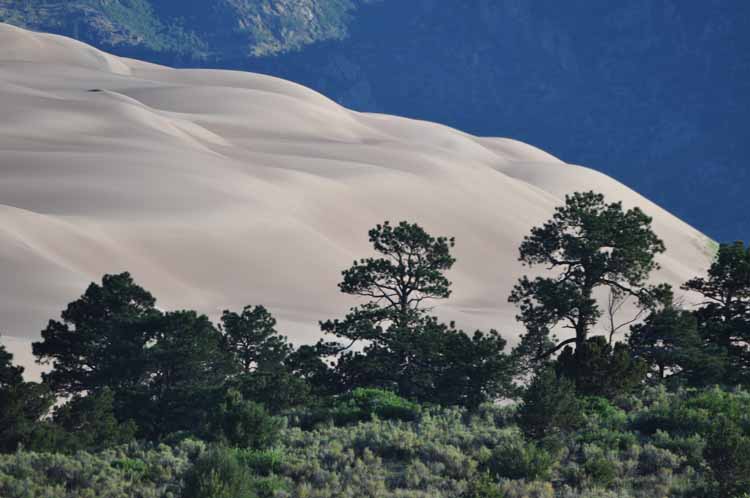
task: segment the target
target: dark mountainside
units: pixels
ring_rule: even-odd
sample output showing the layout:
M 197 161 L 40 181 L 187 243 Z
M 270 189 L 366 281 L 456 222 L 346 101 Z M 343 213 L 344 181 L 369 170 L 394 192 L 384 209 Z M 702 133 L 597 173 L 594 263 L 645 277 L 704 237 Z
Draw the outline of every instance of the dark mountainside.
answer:
M 534 2 L 470 0 L 460 2 L 373 0 L 219 0 L 212 2 L 145 1 L 0 1 L 0 19 L 28 27 L 71 35 L 113 52 L 179 66 L 206 66 L 243 69 L 269 73 L 307 85 L 354 109 L 389 113 L 441 122 L 476 134 L 512 137 L 541 147 L 569 162 L 590 166 L 612 175 L 718 240 L 748 239 L 750 202 L 743 192 L 750 182 L 745 161 L 750 152 L 747 117 L 750 113 L 750 3 L 743 0 L 693 2 L 633 0 L 628 3 L 540 0 Z

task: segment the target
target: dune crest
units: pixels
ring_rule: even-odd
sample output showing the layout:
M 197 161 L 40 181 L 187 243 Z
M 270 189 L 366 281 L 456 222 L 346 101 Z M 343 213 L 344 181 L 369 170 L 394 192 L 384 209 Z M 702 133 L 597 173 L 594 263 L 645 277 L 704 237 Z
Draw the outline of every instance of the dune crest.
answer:
M 496 327 L 512 338 L 519 330 L 506 299 L 513 282 L 524 272 L 516 261 L 518 244 L 532 226 L 545 221 L 568 192 L 593 189 L 628 206 L 639 205 L 654 218 L 654 230 L 664 239 L 668 250 L 656 279 L 678 285 L 707 268 L 712 256 L 711 240 L 615 180 L 587 168 L 568 165 L 539 149 L 509 139 L 480 138 L 437 124 L 389 116 L 355 113 L 302 86 L 268 76 L 230 71 L 177 70 L 115 57 L 64 37 L 32 33 L 0 23 L 0 267 L 3 289 L 0 304 L 0 331 L 17 339 L 34 339 L 44 324 L 102 274 L 129 270 L 141 284 L 156 295 L 162 308 L 195 308 L 215 316 L 221 309 L 263 303 L 278 316 L 281 330 L 297 341 L 315 340 L 318 320 L 342 315 L 353 301 L 337 292 L 339 272 L 355 258 L 369 254 L 366 231 L 383 220 L 420 222 L 432 234 L 456 236 L 457 263 L 450 276 L 454 283 L 453 299 L 437 305 L 435 312 L 467 329 Z

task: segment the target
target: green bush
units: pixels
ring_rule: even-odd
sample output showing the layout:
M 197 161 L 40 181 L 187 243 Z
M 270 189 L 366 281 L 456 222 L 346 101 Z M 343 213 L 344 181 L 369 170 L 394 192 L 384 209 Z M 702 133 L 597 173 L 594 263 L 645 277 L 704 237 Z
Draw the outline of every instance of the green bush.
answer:
M 714 424 L 707 438 L 707 442 L 704 452 L 704 456 L 710 468 L 717 485 L 720 498 L 736 498 L 741 496 L 750 489 L 750 434 L 746 434 L 739 426 L 727 417 L 721 416 Z
M 698 391 L 694 390 L 684 391 L 675 396 L 660 400 L 636 416 L 632 424 L 633 428 L 648 434 L 653 434 L 660 430 L 684 436 L 689 436 L 695 434 L 706 434 L 711 430 L 718 416 L 722 416 L 739 423 L 748 423 L 750 411 L 750 393 L 725 391 L 718 388 Z
M 682 458 L 668 450 L 656 447 L 650 444 L 646 444 L 640 453 L 639 457 L 638 470 L 640 474 L 654 474 L 666 470 L 674 470 L 680 467 L 683 461 Z
M 204 444 L 197 441 L 186 441 L 174 447 L 132 444 L 95 453 L 79 452 L 73 455 L 26 452 L 21 451 L 11 455 L 0 455 L 0 496 L 8 498 L 174 498 L 180 494 L 182 477 L 190 465 L 189 457 L 203 450 Z
M 687 436 L 673 436 L 666 432 L 658 429 L 652 438 L 652 444 L 657 447 L 665 449 L 679 456 L 683 457 L 685 464 L 695 468 L 701 465 L 703 461 L 703 451 L 706 445 L 706 441 L 704 437 L 698 434 Z
M 244 400 L 239 391 L 229 389 L 224 399 L 215 412 L 208 434 L 210 438 L 240 448 L 266 448 L 270 446 L 278 439 L 279 433 L 283 426 L 282 419 L 272 416 L 261 404 Z
M 190 470 L 185 474 L 182 498 L 257 498 L 253 481 L 253 477 L 249 470 L 241 464 L 240 460 L 235 452 L 226 448 L 216 447 L 201 455 Z
M 541 439 L 558 436 L 574 429 L 581 424 L 581 413 L 580 402 L 576 396 L 574 383 L 568 379 L 558 377 L 552 368 L 548 368 L 537 374 L 523 396 L 523 402 L 518 411 L 518 423 L 525 435 L 530 438 Z
M 628 420 L 627 413 L 607 399 L 602 397 L 585 397 L 581 402 L 581 408 L 587 422 L 591 424 L 595 424 L 599 427 L 618 430 L 622 430 L 626 428 Z
M 491 478 L 489 473 L 486 472 L 481 474 L 474 479 L 471 479 L 468 484 L 468 488 L 461 498 L 506 498 L 506 496 L 499 485 Z
M 584 462 L 584 471 L 590 482 L 597 486 L 607 487 L 611 485 L 617 477 L 617 471 L 615 463 L 608 459 L 602 456 L 598 456 Z
M 258 475 L 265 476 L 278 473 L 286 455 L 280 449 L 274 449 L 256 450 L 246 449 L 236 451 L 237 457 L 243 466 L 248 468 Z
M 7 498 L 174 498 L 192 493 L 186 486 L 197 481 L 197 475 L 215 476 L 207 484 L 224 484 L 224 475 L 238 475 L 248 495 L 260 498 L 355 498 L 371 496 L 381 498 L 655 498 L 720 498 L 718 484 L 743 486 L 743 476 L 750 474 L 745 466 L 748 436 L 747 415 L 733 411 L 737 400 L 715 405 L 734 417 L 727 426 L 716 426 L 717 414 L 713 429 L 704 436 L 661 430 L 652 434 L 632 432 L 630 423 L 647 412 L 686 405 L 699 393 L 683 391 L 674 393 L 649 389 L 641 403 L 631 403 L 625 411 L 604 401 L 587 402 L 584 426 L 551 440 L 525 442 L 520 429 L 512 424 L 513 407 L 485 406 L 475 412 L 457 408 L 423 408 L 414 420 L 384 419 L 376 415 L 370 420 L 347 426 L 321 425 L 312 430 L 282 426 L 276 445 L 266 449 L 223 449 L 228 464 L 207 465 L 210 453 L 203 442 L 176 437 L 168 444 L 133 443 L 93 453 L 81 452 L 69 456 L 21 451 L 12 455 L 0 455 L 0 496 Z M 728 397 L 743 399 L 744 393 L 727 393 Z
M 391 391 L 373 388 L 357 388 L 337 402 L 329 413 L 337 425 L 343 425 L 372 420 L 373 416 L 386 420 L 393 420 L 412 421 L 417 419 L 421 411 L 421 406 L 400 397 Z
M 490 472 L 497 476 L 511 479 L 542 480 L 549 479 L 551 469 L 554 463 L 553 457 L 546 451 L 533 443 L 526 444 L 521 441 L 511 441 L 494 449 L 489 465 Z

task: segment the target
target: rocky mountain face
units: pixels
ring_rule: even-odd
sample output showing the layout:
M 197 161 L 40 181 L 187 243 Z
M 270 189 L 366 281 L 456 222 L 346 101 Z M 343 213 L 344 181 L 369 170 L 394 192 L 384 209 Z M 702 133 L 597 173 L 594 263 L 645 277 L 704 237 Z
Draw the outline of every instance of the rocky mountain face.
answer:
M 347 25 L 356 6 L 369 0 L 213 0 L 209 1 L 155 0 L 0 0 L 0 20 L 26 28 L 53 32 L 74 37 L 118 53 L 144 57 L 161 61 L 195 65 L 253 56 L 265 56 L 299 48 L 318 41 L 343 38 L 347 33 Z
M 123 0 L 22 1 L 0 0 L 0 18 L 13 23 L 72 35 L 114 52 L 171 64 L 236 68 L 269 73 L 305 84 L 352 108 L 439 121 L 476 134 L 513 137 L 542 147 L 569 162 L 588 165 L 612 175 L 719 240 L 750 238 L 749 195 L 750 107 L 750 3 L 744 0 L 708 0 L 700 3 L 671 0 L 587 1 L 534 0 L 407 0 L 221 0 L 198 2 Z

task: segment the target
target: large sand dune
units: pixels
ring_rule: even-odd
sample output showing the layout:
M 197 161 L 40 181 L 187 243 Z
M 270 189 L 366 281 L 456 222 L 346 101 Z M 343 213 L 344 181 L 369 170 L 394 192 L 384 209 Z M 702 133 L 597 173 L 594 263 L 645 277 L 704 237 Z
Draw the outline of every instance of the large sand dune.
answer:
M 395 117 L 351 112 L 308 88 L 259 74 L 206 70 L 176 70 L 112 56 L 67 38 L 29 32 L 0 23 L 0 321 L 0 327 L 14 352 L 23 351 L 49 319 L 103 274 L 127 270 L 156 295 L 162 308 L 193 307 L 210 314 L 248 304 L 266 304 L 279 318 L 282 331 L 298 342 L 315 340 L 318 320 L 342 315 L 353 301 L 337 292 L 340 271 L 354 259 L 368 254 L 367 229 L 384 220 L 416 220 L 434 234 L 455 236 L 457 263 L 450 276 L 454 283 L 454 298 L 437 304 L 436 312 L 466 328 L 497 328 L 512 339 L 520 330 L 513 320 L 515 310 L 505 302 L 511 286 L 523 270 L 516 261 L 518 243 L 531 227 L 548 218 L 567 192 L 594 189 L 628 206 L 639 205 L 654 218 L 654 230 L 665 240 L 668 250 L 656 279 L 677 285 L 703 271 L 711 260 L 711 240 L 615 180 L 587 168 L 569 165 L 534 147 L 508 139 L 475 137 L 440 125 Z

